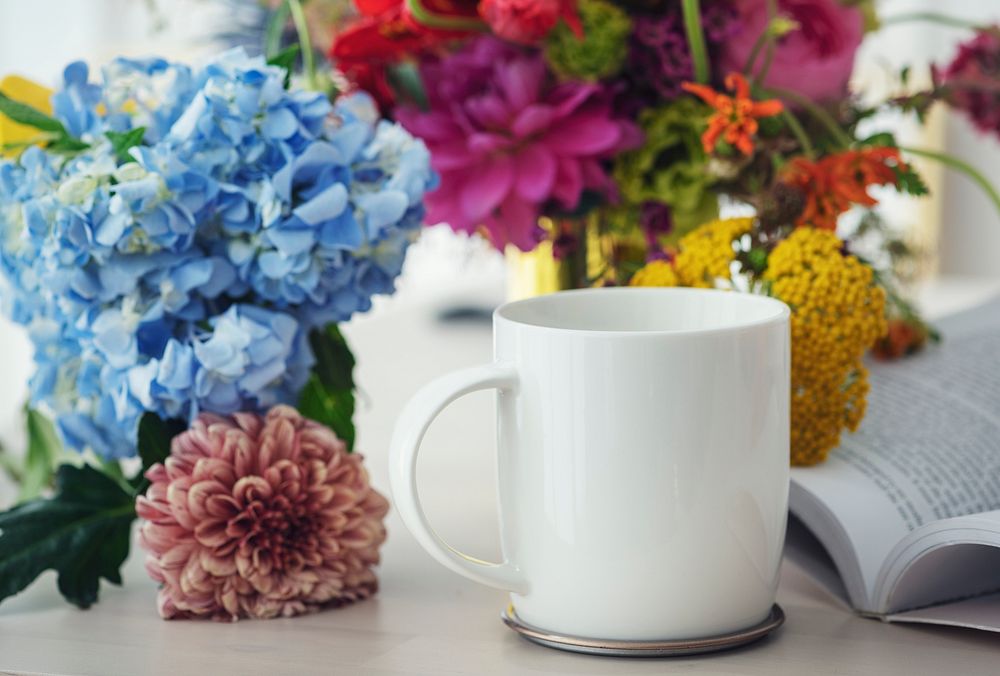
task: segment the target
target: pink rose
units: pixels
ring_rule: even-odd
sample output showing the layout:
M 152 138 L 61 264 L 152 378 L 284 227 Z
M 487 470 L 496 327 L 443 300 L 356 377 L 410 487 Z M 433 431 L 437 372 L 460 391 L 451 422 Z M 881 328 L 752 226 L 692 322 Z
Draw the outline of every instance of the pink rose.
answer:
M 537 44 L 555 27 L 560 18 L 565 19 L 578 35 L 582 33 L 576 9 L 576 0 L 482 0 L 479 6 L 479 13 L 496 35 L 506 40 L 523 44 Z
M 798 28 L 780 38 L 776 46 L 773 61 L 763 82 L 765 86 L 793 90 L 815 101 L 836 99 L 847 94 L 847 83 L 853 67 L 854 56 L 864 34 L 863 17 L 859 9 L 842 5 L 836 0 L 778 0 L 779 13 L 798 24 Z M 740 17 L 737 23 L 742 29 L 724 44 L 722 54 L 717 65 L 720 77 L 732 71 L 743 71 L 754 45 L 767 26 L 767 0 L 733 0 Z M 755 69 L 760 68 L 764 61 L 763 51 L 756 60 Z

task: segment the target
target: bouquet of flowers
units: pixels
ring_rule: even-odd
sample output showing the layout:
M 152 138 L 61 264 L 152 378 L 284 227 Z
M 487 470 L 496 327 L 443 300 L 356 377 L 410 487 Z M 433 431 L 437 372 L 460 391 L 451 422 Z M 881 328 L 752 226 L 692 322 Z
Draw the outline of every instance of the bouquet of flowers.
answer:
M 890 131 L 870 129 L 873 114 L 890 108 L 922 116 L 939 100 L 967 113 L 984 133 L 1000 133 L 996 107 L 1000 75 L 1000 29 L 968 25 L 975 35 L 949 66 L 933 67 L 929 87 L 870 104 L 848 89 L 855 54 L 864 36 L 885 24 L 914 19 L 956 22 L 936 14 L 879 18 L 869 0 L 355 0 L 355 17 L 316 29 L 333 34 L 329 55 L 337 72 L 354 88 L 372 93 L 385 112 L 426 143 L 442 184 L 427 196 L 428 223 L 445 222 L 458 232 L 483 234 L 499 250 L 530 252 L 559 261 L 561 286 L 642 283 L 718 286 L 778 295 L 794 310 L 793 463 L 818 463 L 837 442 L 842 428 L 854 429 L 863 416 L 867 384 L 861 356 L 876 343 L 879 354 L 898 357 L 935 336 L 893 288 L 891 263 L 909 248 L 885 227 L 876 211 L 881 189 L 919 196 L 928 191 L 908 156 L 926 156 L 969 174 L 1000 205 L 995 189 L 969 164 L 940 153 L 901 146 Z M 881 234 L 882 248 L 871 262 L 854 245 L 871 233 Z M 718 220 L 722 209 L 753 215 L 750 219 Z M 898 75 L 901 92 L 915 78 L 907 68 Z
M 59 588 L 68 600 L 85 607 L 97 599 L 99 577 L 118 583 L 138 500 L 151 573 L 163 586 L 160 611 L 167 617 L 207 616 L 219 618 L 284 615 L 363 597 L 375 590 L 373 573 L 387 503 L 370 488 L 359 456 L 349 455 L 354 439 L 353 358 L 336 324 L 370 308 L 373 295 L 391 293 L 408 247 L 423 225 L 425 192 L 436 184 L 426 147 L 397 124 L 380 119 L 374 100 L 363 92 L 335 99 L 290 85 L 290 51 L 270 62 L 235 49 L 196 69 L 159 59 L 115 59 L 95 81 L 82 61 L 67 66 L 61 88 L 53 93 L 16 78 L 0 84 L 0 134 L 9 158 L 0 163 L 0 265 L 4 311 L 30 333 L 37 369 L 30 383 L 27 464 L 21 468 L 22 503 L 0 516 L 0 600 L 21 590 L 47 567 L 59 571 Z M 39 497 L 63 448 L 80 453 L 58 466 L 54 496 Z M 139 454 L 143 470 L 128 477 L 117 460 Z

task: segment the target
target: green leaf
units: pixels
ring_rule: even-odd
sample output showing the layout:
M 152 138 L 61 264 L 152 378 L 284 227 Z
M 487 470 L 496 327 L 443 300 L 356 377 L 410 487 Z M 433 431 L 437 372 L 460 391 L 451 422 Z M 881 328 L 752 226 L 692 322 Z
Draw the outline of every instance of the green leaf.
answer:
M 418 69 L 414 62 L 404 61 L 389 66 L 386 70 L 389 82 L 394 90 L 398 93 L 403 100 L 410 101 L 422 110 L 429 110 L 429 103 L 425 88 Z
M 142 463 L 141 469 L 129 482 L 135 490 L 136 495 L 142 494 L 148 486 L 148 481 L 144 478 L 145 471 L 155 464 L 164 462 L 169 455 L 173 438 L 187 429 L 187 425 L 182 420 L 176 419 L 163 420 L 153 413 L 147 412 L 140 419 L 137 435 L 137 450 Z
M 283 68 L 286 72 L 284 80 L 284 86 L 287 90 L 290 84 L 291 76 L 294 70 L 295 65 L 301 51 L 299 44 L 292 44 L 267 59 L 267 64 Z
M 106 137 L 110 140 L 114 151 L 119 163 L 125 163 L 132 160 L 129 151 L 132 147 L 138 146 L 143 143 L 144 135 L 146 130 L 145 127 L 138 127 L 125 132 L 121 132 L 109 131 L 105 133 Z
M 860 141 L 859 145 L 864 146 L 876 146 L 897 147 L 897 143 L 893 134 L 889 132 L 879 132 L 868 137 Z
M 25 407 L 28 447 L 17 502 L 23 502 L 39 497 L 44 489 L 50 485 L 58 457 L 62 449 L 62 445 L 51 422 L 42 414 L 36 410 Z
M 53 132 L 62 136 L 69 136 L 68 132 L 60 121 L 29 105 L 12 99 L 0 92 L 0 113 L 11 119 L 12 121 L 47 132 Z
M 920 175 L 909 165 L 905 165 L 905 169 L 894 165 L 893 170 L 896 175 L 898 189 L 904 193 L 915 196 L 920 196 L 929 194 L 929 188 Z
M 61 465 L 56 473 L 56 495 L 50 499 L 35 499 L 0 514 L 0 601 L 23 590 L 43 572 L 50 569 L 57 571 L 59 590 L 67 600 L 83 609 L 97 602 L 100 578 L 116 584 L 121 584 L 120 568 L 128 554 L 130 526 L 135 517 L 133 497 L 115 481 L 91 466 Z
M 761 248 L 752 248 L 747 254 L 747 259 L 751 267 L 755 273 L 760 274 L 767 268 L 768 258 L 767 252 Z
M 308 338 L 316 359 L 310 378 L 300 396 L 299 409 L 302 415 L 328 426 L 352 449 L 355 441 L 355 428 L 353 422 L 355 406 L 355 387 L 353 375 L 355 359 L 347 343 L 336 324 L 331 324 L 322 330 L 313 330 Z

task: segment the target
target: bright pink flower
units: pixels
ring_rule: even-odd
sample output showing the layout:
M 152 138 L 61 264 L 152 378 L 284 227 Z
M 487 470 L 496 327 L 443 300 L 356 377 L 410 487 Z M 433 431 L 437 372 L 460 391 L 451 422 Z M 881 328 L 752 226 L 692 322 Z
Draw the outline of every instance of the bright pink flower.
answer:
M 221 620 L 290 616 L 369 597 L 378 587 L 372 567 L 379 562 L 378 549 L 386 537 L 383 521 L 389 503 L 370 487 L 361 456 L 347 453 L 345 444 L 326 427 L 305 419 L 288 406 L 277 406 L 263 417 L 240 412 L 229 419 L 203 413 L 190 429 L 174 439 L 170 458 L 146 471 L 151 486 L 137 502 L 137 513 L 143 520 L 139 542 L 148 551 L 146 569 L 161 586 L 158 602 L 160 615 L 166 619 L 203 617 Z
M 777 41 L 773 61 L 764 80 L 765 87 L 777 87 L 796 91 L 815 101 L 832 100 L 846 95 L 848 82 L 853 66 L 855 53 L 862 39 L 864 30 L 862 12 L 856 7 L 849 7 L 835 0 L 778 0 L 778 13 L 795 21 L 799 27 Z M 723 45 L 718 67 L 720 75 L 735 71 L 742 72 L 757 40 L 763 33 L 768 22 L 767 0 L 733 0 L 739 15 L 736 23 L 741 29 Z M 764 60 L 762 54 L 756 59 L 756 68 L 760 68 Z
M 582 27 L 577 13 L 576 0 L 480 0 L 479 13 L 496 35 L 510 41 L 530 45 L 537 44 L 554 28 L 560 19 L 564 19 L 578 35 L 582 35 Z
M 441 174 L 441 187 L 427 196 L 427 223 L 447 222 L 455 231 L 473 233 L 484 227 L 498 250 L 510 243 L 527 252 L 536 246 L 541 234 L 537 221 L 544 208 L 553 205 L 565 210 L 576 208 L 585 189 L 614 196 L 614 186 L 602 166 L 602 161 L 639 142 L 639 132 L 633 124 L 613 116 L 609 94 L 600 85 L 576 82 L 554 83 L 540 54 L 524 51 L 491 37 L 479 37 L 452 55 L 423 63 L 421 69 L 431 109 L 426 112 L 411 107 L 398 109 L 397 118 L 410 131 L 423 139 L 431 151 L 433 168 Z

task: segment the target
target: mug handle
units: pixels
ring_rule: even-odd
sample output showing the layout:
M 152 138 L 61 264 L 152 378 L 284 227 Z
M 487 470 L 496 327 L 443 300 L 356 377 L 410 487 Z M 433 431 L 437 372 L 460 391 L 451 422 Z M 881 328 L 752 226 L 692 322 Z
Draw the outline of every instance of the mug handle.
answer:
M 431 423 L 441 411 L 458 398 L 472 392 L 495 388 L 502 394 L 516 394 L 518 383 L 516 371 L 509 364 L 495 363 L 461 370 L 441 377 L 423 387 L 405 406 L 396 424 L 390 451 L 390 484 L 397 508 L 405 524 L 422 547 L 444 566 L 474 581 L 492 587 L 520 594 L 527 594 L 528 584 L 520 570 L 512 562 L 495 563 L 485 562 L 461 553 L 442 540 L 429 524 L 418 496 L 416 480 L 417 455 L 424 436 Z

